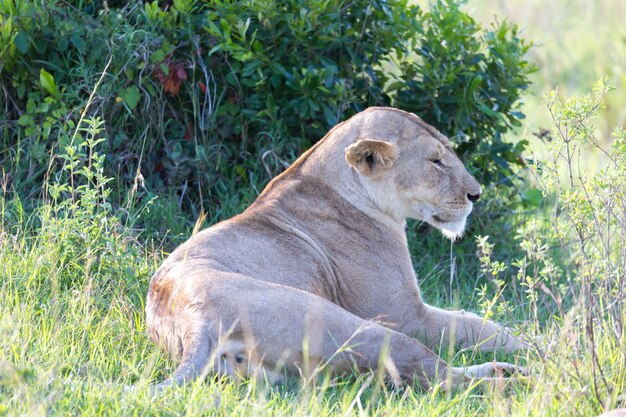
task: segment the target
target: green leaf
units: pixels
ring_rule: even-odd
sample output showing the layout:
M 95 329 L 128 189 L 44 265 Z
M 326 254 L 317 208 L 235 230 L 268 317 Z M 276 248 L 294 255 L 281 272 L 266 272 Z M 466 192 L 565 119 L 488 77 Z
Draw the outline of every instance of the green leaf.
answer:
M 134 85 L 124 89 L 121 94 L 121 97 L 131 110 L 135 108 L 138 104 L 141 98 L 140 93 L 138 87 Z
M 158 48 L 150 57 L 150 61 L 153 63 L 158 63 L 162 62 L 165 58 L 166 54 L 163 50 L 159 49 Z
M 499 116 L 499 113 L 488 107 L 484 104 L 482 103 L 478 103 L 478 106 L 482 112 L 489 116 L 496 118 Z
M 541 205 L 543 200 L 543 196 L 541 191 L 537 189 L 530 189 L 525 192 L 523 196 L 523 200 L 529 205 L 536 207 L 542 206 Z
M 218 44 L 211 49 L 208 54 L 209 56 L 214 54 L 214 53 L 218 51 L 222 48 L 220 44 Z
M 482 77 L 478 76 L 476 76 L 472 81 L 469 88 L 468 92 L 468 96 L 472 96 L 475 91 L 482 82 Z
M 183 151 L 182 149 L 182 145 L 178 142 L 177 142 L 173 144 L 172 149 L 169 156 L 174 162 L 178 161 L 182 155 Z
M 76 31 L 71 35 L 70 39 L 72 43 L 77 50 L 82 54 L 86 51 L 87 45 L 83 39 L 80 32 Z
M 33 126 L 34 124 L 34 120 L 32 115 L 25 113 L 23 114 L 22 114 L 18 120 L 18 125 L 23 126 Z
M 14 39 L 14 44 L 17 50 L 23 54 L 24 54 L 28 51 L 30 43 L 30 38 L 28 33 L 23 31 L 22 31 L 18 33 Z
M 58 99 L 59 97 L 59 92 L 57 87 L 55 83 L 54 77 L 43 68 L 40 71 L 40 83 L 43 89 L 47 92 L 54 97 Z
M 189 0 L 175 0 L 173 1 L 175 9 L 179 11 L 184 14 L 191 12 L 192 8 L 193 2 Z

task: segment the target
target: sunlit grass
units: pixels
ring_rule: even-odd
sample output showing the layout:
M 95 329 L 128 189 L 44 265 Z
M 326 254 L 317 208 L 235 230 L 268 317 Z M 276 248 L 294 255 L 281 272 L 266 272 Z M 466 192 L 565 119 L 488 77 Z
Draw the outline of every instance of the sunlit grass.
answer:
M 149 278 L 165 255 L 153 245 L 138 242 L 133 229 L 120 224 L 106 207 L 97 204 L 99 187 L 88 187 L 72 193 L 73 197 L 45 204 L 31 214 L 23 213 L 20 201 L 1 198 L 0 261 L 2 277 L 0 291 L 0 412 L 10 415 L 129 415 L 356 416 L 368 415 L 383 416 L 592 416 L 618 405 L 626 386 L 626 342 L 624 338 L 626 317 L 596 317 L 594 350 L 590 351 L 580 310 L 574 309 L 567 316 L 548 319 L 541 327 L 546 339 L 539 352 L 522 352 L 513 355 L 439 352 L 444 358 L 459 366 L 479 363 L 494 359 L 519 363 L 528 366 L 530 376 L 504 386 L 480 387 L 446 393 L 436 389 L 427 392 L 418 387 L 392 388 L 368 373 L 346 378 L 333 378 L 326 376 L 307 382 L 295 377 L 284 386 L 272 386 L 254 381 L 241 383 L 211 378 L 168 390 L 155 396 L 150 386 L 170 375 L 176 364 L 149 342 L 145 329 L 143 309 Z M 478 310 L 479 297 L 465 270 L 461 270 L 455 289 L 457 301 L 427 278 L 425 288 L 427 297 L 441 305 L 456 305 Z M 514 323 L 533 320 L 523 286 L 510 290 L 517 303 L 498 317 Z M 435 268 L 434 259 L 424 255 L 420 267 L 424 272 Z M 520 241 L 511 238 L 508 243 L 510 249 Z
M 18 235 L 3 229 L 0 259 L 2 266 L 2 298 L 0 302 L 0 348 L 3 358 L 0 368 L 0 402 L 9 415 L 229 415 L 310 416 L 343 415 L 412 416 L 544 416 L 565 415 L 592 416 L 600 410 L 591 387 L 592 371 L 585 347 L 580 346 L 574 317 L 566 319 L 558 336 L 554 330 L 548 330 L 548 356 L 545 360 L 534 354 L 529 357 L 528 365 L 533 373 L 529 380 L 504 388 L 479 388 L 447 394 L 435 391 L 427 392 L 415 387 L 397 390 L 381 385 L 371 375 L 342 379 L 323 378 L 303 387 L 297 379 L 288 387 L 272 387 L 252 381 L 241 384 L 226 380 L 208 380 L 169 390 L 155 398 L 148 385 L 167 376 L 175 366 L 150 343 L 144 329 L 142 306 L 152 262 L 149 254 L 137 247 L 128 254 L 103 248 L 89 270 L 84 269 L 90 253 L 99 249 L 96 242 L 89 242 L 85 250 L 66 260 L 53 246 L 56 239 L 71 239 L 79 225 L 70 223 L 60 230 L 63 234 L 54 238 L 28 230 Z M 606 364 L 605 375 L 616 395 L 626 389 L 626 362 L 623 339 L 621 346 L 598 331 L 598 354 L 602 363 Z M 83 285 L 65 288 L 67 280 L 81 281 Z M 609 334 L 611 322 L 599 324 Z M 119 267 L 125 272 L 111 277 Z M 108 241 L 115 245 L 121 238 Z

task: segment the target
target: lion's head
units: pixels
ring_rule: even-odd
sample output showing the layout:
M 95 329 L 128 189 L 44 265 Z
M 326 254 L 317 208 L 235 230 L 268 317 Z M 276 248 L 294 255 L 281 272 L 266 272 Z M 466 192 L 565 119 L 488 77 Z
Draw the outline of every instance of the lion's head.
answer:
M 345 159 L 354 169 L 360 183 L 379 207 L 399 219 L 412 218 L 427 222 L 441 230 L 447 237 L 454 239 L 461 235 L 473 205 L 481 196 L 481 187 L 474 177 L 470 175 L 452 149 L 447 138 L 413 114 L 387 108 L 371 108 L 357 116 L 358 132 L 353 143 L 345 149 Z

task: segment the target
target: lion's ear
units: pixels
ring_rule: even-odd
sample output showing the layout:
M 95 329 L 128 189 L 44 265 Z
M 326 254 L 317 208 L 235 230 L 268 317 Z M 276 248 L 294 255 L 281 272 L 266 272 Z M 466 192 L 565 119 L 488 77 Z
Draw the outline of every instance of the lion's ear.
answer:
M 392 167 L 398 155 L 397 149 L 396 145 L 384 141 L 364 139 L 365 140 L 359 140 L 345 149 L 345 157 L 347 162 L 355 169 L 364 175 L 374 177 L 387 170 Z

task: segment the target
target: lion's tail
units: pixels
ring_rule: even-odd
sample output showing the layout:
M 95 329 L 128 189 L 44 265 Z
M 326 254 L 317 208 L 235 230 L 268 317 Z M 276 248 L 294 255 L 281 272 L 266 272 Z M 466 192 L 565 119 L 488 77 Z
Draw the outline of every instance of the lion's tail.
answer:
M 206 329 L 202 329 L 185 336 L 183 343 L 182 359 L 181 362 L 173 374 L 168 378 L 156 386 L 156 390 L 161 390 L 173 385 L 181 385 L 201 377 L 205 377 L 211 368 L 211 356 L 213 351 L 214 345 L 209 333 Z

